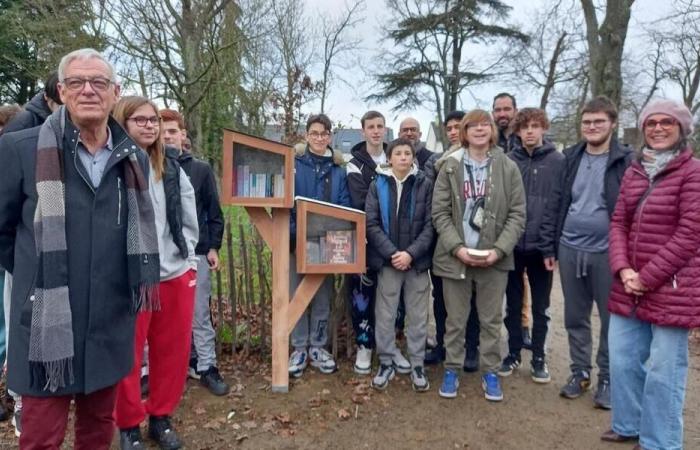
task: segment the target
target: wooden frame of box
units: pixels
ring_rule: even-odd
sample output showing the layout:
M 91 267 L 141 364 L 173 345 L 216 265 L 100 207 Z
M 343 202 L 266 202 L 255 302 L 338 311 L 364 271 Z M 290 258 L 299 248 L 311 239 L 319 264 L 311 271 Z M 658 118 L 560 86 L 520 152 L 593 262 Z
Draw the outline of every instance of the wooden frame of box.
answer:
M 296 197 L 296 242 L 297 272 L 305 274 L 353 274 L 366 272 L 366 217 L 363 211 L 358 210 L 302 197 Z M 319 243 L 309 238 L 311 234 L 319 236 Z
M 221 204 L 247 206 L 253 206 L 277 208 L 292 208 L 294 203 L 294 178 L 294 149 L 284 144 L 224 128 L 223 133 L 223 167 L 221 197 Z

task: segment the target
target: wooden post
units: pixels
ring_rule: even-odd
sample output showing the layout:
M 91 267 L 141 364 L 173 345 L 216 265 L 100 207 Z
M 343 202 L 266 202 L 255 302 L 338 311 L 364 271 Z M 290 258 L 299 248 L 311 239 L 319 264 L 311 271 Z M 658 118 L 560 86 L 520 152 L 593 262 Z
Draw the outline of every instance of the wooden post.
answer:
M 290 209 L 272 208 L 272 264 L 273 268 L 272 283 L 272 392 L 283 393 L 288 392 L 288 383 L 289 331 L 288 323 L 289 293 L 289 260 L 290 254 L 289 250 L 290 240 L 289 231 Z

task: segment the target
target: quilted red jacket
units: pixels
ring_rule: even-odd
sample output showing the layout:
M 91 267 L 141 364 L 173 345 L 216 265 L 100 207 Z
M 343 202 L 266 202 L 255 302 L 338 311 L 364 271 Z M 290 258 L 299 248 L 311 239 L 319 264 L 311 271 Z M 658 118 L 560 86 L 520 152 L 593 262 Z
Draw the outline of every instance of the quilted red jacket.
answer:
M 635 315 L 638 319 L 659 325 L 687 328 L 700 327 L 700 161 L 692 157 L 692 151 L 686 148 L 654 178 L 654 187 L 644 196 L 651 184 L 645 171 L 638 161 L 634 161 L 623 177 L 621 190 L 611 222 L 609 251 L 611 268 L 615 278 L 608 305 L 609 310 L 613 313 L 625 316 Z M 619 271 L 625 268 L 631 268 L 639 272 L 640 280 L 649 291 L 640 297 L 625 293 L 623 285 L 619 278 Z

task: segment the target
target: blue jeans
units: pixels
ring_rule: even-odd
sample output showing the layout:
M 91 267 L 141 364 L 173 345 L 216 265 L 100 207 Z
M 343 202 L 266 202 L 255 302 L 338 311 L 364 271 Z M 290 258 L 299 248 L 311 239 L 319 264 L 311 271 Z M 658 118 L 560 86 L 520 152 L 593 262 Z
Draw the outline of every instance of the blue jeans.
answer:
M 639 444 L 646 450 L 666 450 L 683 449 L 683 412 L 688 366 L 688 330 L 674 327 L 658 326 L 632 318 L 611 314 L 608 340 L 609 344 L 612 411 L 612 430 L 619 434 L 627 436 L 639 435 Z

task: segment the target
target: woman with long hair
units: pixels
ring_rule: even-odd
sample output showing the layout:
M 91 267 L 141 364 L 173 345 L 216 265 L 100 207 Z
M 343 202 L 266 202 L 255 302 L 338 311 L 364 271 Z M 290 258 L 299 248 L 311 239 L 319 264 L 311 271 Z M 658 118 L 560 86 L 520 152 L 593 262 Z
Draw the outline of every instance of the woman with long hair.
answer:
M 198 238 L 198 225 L 196 213 L 194 189 L 177 162 L 177 155 L 170 156 L 171 150 L 163 145 L 161 134 L 161 122 L 156 105 L 145 97 L 122 97 L 115 107 L 113 115 L 137 144 L 148 153 L 151 164 L 149 179 L 149 191 L 153 201 L 160 258 L 159 304 L 142 305 L 136 324 L 134 365 L 129 375 L 120 382 L 117 395 L 115 418 L 120 431 L 120 443 L 122 450 L 143 448 L 139 425 L 149 415 L 149 436 L 163 449 L 177 449 L 182 445 L 171 424 L 170 417 L 180 401 L 186 379 L 190 350 L 197 262 L 194 251 Z M 149 346 L 149 378 L 150 390 L 145 403 L 141 401 L 140 371 L 146 340 Z
M 607 441 L 639 440 L 638 449 L 681 449 L 683 445 L 683 412 L 688 366 L 688 334 L 690 329 L 700 326 L 700 184 L 700 161 L 695 158 L 689 142 L 693 129 L 693 116 L 685 105 L 669 100 L 657 100 L 645 107 L 640 116 L 639 125 L 644 137 L 644 146 L 624 175 L 619 196 L 610 226 L 610 265 L 615 278 L 608 303 L 611 315 L 608 335 L 611 379 L 612 427 L 600 437 Z

